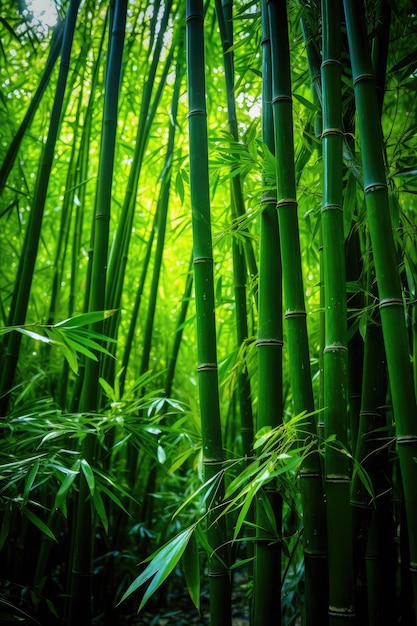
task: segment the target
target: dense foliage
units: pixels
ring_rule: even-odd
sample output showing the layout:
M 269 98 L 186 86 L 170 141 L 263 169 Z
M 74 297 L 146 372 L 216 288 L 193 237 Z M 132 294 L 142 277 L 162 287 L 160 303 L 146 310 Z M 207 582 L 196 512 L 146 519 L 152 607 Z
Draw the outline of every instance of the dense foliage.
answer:
M 417 598 L 417 412 L 416 252 L 417 172 L 416 163 L 417 11 L 407 0 L 234 0 L 111 0 L 55 0 L 55 16 L 48 28 L 32 7 L 19 0 L 2 8 L 0 19 L 0 219 L 1 223 L 0 368 L 0 621 L 48 624 L 116 624 L 149 602 L 156 620 L 185 586 L 198 612 L 201 594 L 209 593 L 212 626 L 230 626 L 233 586 L 246 588 L 248 624 L 337 624 L 414 624 Z

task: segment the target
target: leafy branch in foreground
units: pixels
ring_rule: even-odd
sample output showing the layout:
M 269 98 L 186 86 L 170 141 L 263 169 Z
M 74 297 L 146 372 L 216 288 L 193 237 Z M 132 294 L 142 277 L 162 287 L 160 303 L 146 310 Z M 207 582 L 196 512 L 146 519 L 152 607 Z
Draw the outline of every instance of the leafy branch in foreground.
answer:
M 254 523 L 248 515 L 255 497 L 261 489 L 273 480 L 277 480 L 284 500 L 292 507 L 295 497 L 295 478 L 305 456 L 309 454 L 314 445 L 297 447 L 297 437 L 307 417 L 304 413 L 294 417 L 286 423 L 275 428 L 263 428 L 256 435 L 254 448 L 261 451 L 249 464 L 244 464 L 242 459 L 236 459 L 224 463 L 223 469 L 198 487 L 177 509 L 172 518 L 182 515 L 184 519 L 195 518 L 193 522 L 143 561 L 147 566 L 122 595 L 121 604 L 148 582 L 147 588 L 141 597 L 139 612 L 181 561 L 189 593 L 193 602 L 198 610 L 199 604 L 200 566 L 198 556 L 199 546 L 210 558 L 220 558 L 209 544 L 202 526 L 207 523 L 217 523 L 221 517 L 234 518 L 234 532 L 231 543 L 238 541 L 254 541 L 253 533 L 248 536 L 244 535 L 245 528 L 253 527 Z M 205 511 L 207 503 L 211 502 L 222 482 L 226 483 L 230 480 L 223 499 L 209 517 Z M 283 540 L 276 526 L 274 516 L 269 514 L 268 502 L 266 498 L 266 519 L 271 521 L 267 530 L 272 541 L 279 541 Z M 234 564 L 233 568 L 248 563 L 246 559 Z M 236 476 L 236 469 L 244 467 L 239 471 Z M 193 558 L 189 558 L 189 553 L 194 554 Z M 196 508 L 191 511 L 191 504 Z
M 87 326 L 108 318 L 114 314 L 116 310 L 108 310 L 86 313 L 69 318 L 52 325 L 48 325 L 39 323 L 11 326 L 0 328 L 0 336 L 15 331 L 27 336 L 36 341 L 47 344 L 56 346 L 61 350 L 73 373 L 78 374 L 78 361 L 77 354 L 81 354 L 97 362 L 97 357 L 92 350 L 112 356 L 102 343 L 115 340 L 92 330 Z

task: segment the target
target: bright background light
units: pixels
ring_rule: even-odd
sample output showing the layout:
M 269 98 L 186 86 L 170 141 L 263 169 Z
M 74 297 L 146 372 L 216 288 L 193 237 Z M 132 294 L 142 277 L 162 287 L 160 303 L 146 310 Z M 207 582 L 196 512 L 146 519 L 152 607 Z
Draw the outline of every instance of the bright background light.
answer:
M 30 23 L 35 26 L 37 25 L 45 29 L 53 27 L 56 25 L 58 17 L 55 4 L 53 0 L 26 0 L 26 4 L 28 12 L 31 16 Z

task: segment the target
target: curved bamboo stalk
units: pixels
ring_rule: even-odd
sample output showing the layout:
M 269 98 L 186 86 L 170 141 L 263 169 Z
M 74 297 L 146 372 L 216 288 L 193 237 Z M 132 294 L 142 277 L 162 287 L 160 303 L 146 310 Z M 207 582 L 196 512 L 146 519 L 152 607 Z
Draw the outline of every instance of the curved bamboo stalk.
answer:
M 372 242 L 379 296 L 379 302 L 396 428 L 396 435 L 402 478 L 410 547 L 410 568 L 413 584 L 414 602 L 417 607 L 417 536 L 415 530 L 417 526 L 417 493 L 415 486 L 417 479 L 417 465 L 414 460 L 417 456 L 417 410 L 409 355 L 409 351 L 397 258 L 393 237 L 384 164 L 383 140 L 375 82 L 371 64 L 363 3 L 358 0 L 344 0 L 345 13 L 358 117 L 364 175 L 364 187 L 369 229 Z
M 324 169 L 323 202 L 321 214 L 323 249 L 325 311 L 324 386 L 324 432 L 325 440 L 334 435 L 343 448 L 348 449 L 347 378 L 348 365 L 346 284 L 344 242 L 342 165 L 343 145 L 341 87 L 341 70 L 340 3 L 329 0 L 322 1 L 323 56 L 322 65 L 323 155 Z M 351 623 L 354 618 L 354 587 L 350 495 L 350 471 L 348 457 L 336 447 L 328 445 L 325 450 L 325 481 L 328 539 L 329 585 L 329 625 Z
M 221 472 L 223 465 L 223 454 L 219 400 L 216 337 L 212 247 L 208 166 L 208 147 L 205 91 L 204 36 L 204 17 L 202 0 L 187 0 L 186 6 L 187 24 L 187 65 L 189 108 L 188 118 L 189 124 L 190 178 L 193 242 L 195 292 L 196 296 L 198 379 L 202 433 L 204 470 L 206 480 Z M 209 560 L 210 622 L 219 626 L 231 626 L 230 588 L 230 577 L 227 564 L 227 553 L 225 547 L 225 517 L 216 520 L 216 513 L 209 510 L 207 537 L 213 552 Z M 220 482 L 218 491 L 209 505 L 211 510 L 221 503 L 224 489 Z

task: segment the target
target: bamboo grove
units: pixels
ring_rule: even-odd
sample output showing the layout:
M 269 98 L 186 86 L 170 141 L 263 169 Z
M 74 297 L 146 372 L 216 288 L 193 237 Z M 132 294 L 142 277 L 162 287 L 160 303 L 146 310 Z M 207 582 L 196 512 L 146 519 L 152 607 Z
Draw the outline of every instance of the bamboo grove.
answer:
M 0 235 L 1 239 L 0 342 L 0 622 L 67 625 L 189 623 L 233 626 L 235 612 L 251 626 L 417 624 L 417 251 L 416 156 L 417 16 L 414 3 L 403 0 L 111 0 L 50 0 L 54 13 L 49 26 L 33 4 L 18 0 L 3 7 L 0 17 Z

